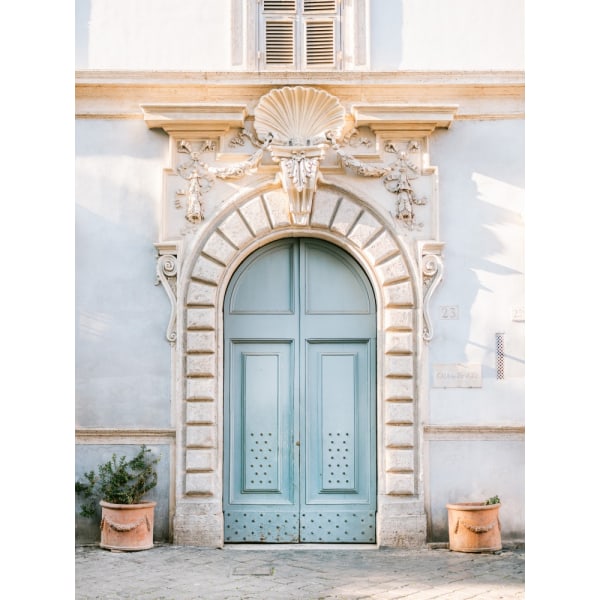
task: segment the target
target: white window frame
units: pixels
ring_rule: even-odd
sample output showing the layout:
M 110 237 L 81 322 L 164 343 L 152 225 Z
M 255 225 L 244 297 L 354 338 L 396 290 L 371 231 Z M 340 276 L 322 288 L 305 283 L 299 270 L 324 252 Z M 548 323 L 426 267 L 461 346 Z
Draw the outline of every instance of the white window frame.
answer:
M 264 7 L 265 0 L 258 0 L 258 16 L 257 20 L 259 33 L 258 50 L 258 70 L 275 71 L 334 71 L 343 69 L 343 55 L 342 16 L 345 6 L 344 0 L 335 0 L 335 10 L 320 12 L 304 12 L 304 0 L 295 0 L 295 11 L 288 10 L 265 12 Z M 267 23 L 279 21 L 293 22 L 293 58 L 291 63 L 280 64 L 267 62 Z M 333 61 L 325 64 L 308 64 L 306 24 L 320 22 L 333 22 Z
M 231 46 L 232 70 L 254 72 L 259 71 L 278 72 L 295 70 L 291 67 L 265 67 L 264 62 L 262 0 L 229 0 L 231 13 Z M 340 23 L 337 29 L 339 37 L 337 41 L 341 57 L 338 56 L 337 71 L 367 71 L 370 67 L 370 0 L 340 0 Z M 311 68 L 305 69 L 309 72 L 323 72 L 323 68 Z

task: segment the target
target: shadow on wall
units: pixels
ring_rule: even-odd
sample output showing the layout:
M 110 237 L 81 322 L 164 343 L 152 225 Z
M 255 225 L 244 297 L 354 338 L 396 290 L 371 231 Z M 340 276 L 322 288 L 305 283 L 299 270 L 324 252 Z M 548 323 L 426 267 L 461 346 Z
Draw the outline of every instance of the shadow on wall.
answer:
M 459 442 L 453 441 L 441 441 L 431 442 L 430 453 L 430 469 L 438 475 L 430 480 L 431 497 L 440 501 L 431 510 L 429 541 L 437 542 L 448 540 L 448 520 L 446 503 L 470 501 L 484 501 L 494 495 L 499 495 L 502 504 L 500 515 L 503 541 L 524 539 L 525 523 L 523 490 L 525 481 L 524 448 L 523 441 L 513 440 L 486 441 Z
M 155 285 L 156 260 L 153 246 L 145 237 L 135 233 L 125 224 L 115 223 L 79 206 L 76 211 L 76 314 L 75 339 L 76 421 L 79 426 L 96 427 L 149 427 L 170 426 L 170 345 L 165 337 L 170 311 L 168 298 L 161 286 Z
M 436 329 L 431 355 L 433 361 L 450 356 L 453 362 L 472 361 L 474 352 L 484 362 L 482 377 L 494 377 L 493 368 L 484 363 L 493 364 L 495 338 L 488 332 L 501 331 L 508 318 L 504 311 L 494 311 L 495 305 L 520 284 L 515 279 L 524 275 L 518 266 L 522 264 L 522 190 L 524 183 L 523 125 L 521 121 L 507 122 L 456 122 L 449 132 L 439 132 L 432 136 L 431 150 L 432 162 L 439 167 L 440 213 L 440 236 L 444 244 L 445 279 L 437 290 L 432 311 Z M 439 320 L 439 306 L 459 304 L 460 318 L 454 321 Z M 476 304 L 478 311 L 476 320 L 470 319 Z
M 436 292 L 432 314 L 435 318 L 434 339 L 430 347 L 430 363 L 482 362 L 484 388 L 467 393 L 461 389 L 431 390 L 429 410 L 435 424 L 488 424 L 521 422 L 520 398 L 522 381 L 506 381 L 502 387 L 494 387 L 495 381 L 495 332 L 511 326 L 518 332 L 518 324 L 510 323 L 509 304 L 518 299 L 523 285 L 523 196 L 524 180 L 523 121 L 457 121 L 449 132 L 436 132 L 432 138 L 431 149 L 432 163 L 439 167 L 440 219 L 440 237 L 446 244 L 444 249 L 445 279 Z M 448 539 L 446 502 L 483 500 L 497 493 L 504 504 L 501 511 L 503 539 L 521 539 L 524 535 L 524 448 L 522 439 L 454 439 L 429 441 L 429 450 L 429 530 L 429 541 L 444 541 Z M 460 319 L 447 321 L 439 319 L 439 306 L 459 304 Z

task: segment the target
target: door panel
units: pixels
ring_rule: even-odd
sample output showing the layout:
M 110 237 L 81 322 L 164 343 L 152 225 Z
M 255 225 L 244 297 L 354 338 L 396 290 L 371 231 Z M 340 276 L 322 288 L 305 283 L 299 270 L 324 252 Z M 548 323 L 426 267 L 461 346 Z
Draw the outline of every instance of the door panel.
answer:
M 225 500 L 225 537 L 232 541 L 267 541 L 298 542 L 298 476 L 294 454 L 294 417 L 293 394 L 294 354 L 292 340 L 277 342 L 255 341 L 232 341 L 230 345 L 231 369 L 229 380 L 235 382 L 225 428 L 225 467 L 227 496 Z
M 365 280 L 360 278 L 360 273 L 356 271 L 356 264 L 350 261 L 350 256 L 345 261 L 338 252 L 313 241 L 306 243 L 303 255 L 305 270 L 304 276 L 305 306 L 305 314 L 331 314 L 335 315 L 350 314 L 368 314 L 372 308 Z
M 360 341 L 308 342 L 307 389 L 304 418 L 306 443 L 302 451 L 301 478 L 305 483 L 306 492 L 301 498 L 301 542 L 375 542 L 375 474 L 374 463 L 375 440 L 371 407 L 364 400 L 369 394 L 370 381 L 367 368 L 370 362 L 371 346 L 369 339 Z
M 296 500 L 292 496 L 293 484 L 292 457 L 289 452 L 292 440 L 292 422 L 293 408 L 290 404 L 293 397 L 291 387 L 293 366 L 291 343 L 270 344 L 260 343 L 234 344 L 234 368 L 241 372 L 240 383 L 239 403 L 233 407 L 230 416 L 230 428 L 233 433 L 229 441 L 234 460 L 231 479 L 232 501 L 243 504 L 260 502 L 294 504 Z
M 225 350 L 225 404 L 224 495 L 225 541 L 285 542 L 296 541 L 325 542 L 374 542 L 376 494 L 375 443 L 375 305 L 372 290 L 366 276 L 352 258 L 330 244 L 316 240 L 290 239 L 276 242 L 256 252 L 237 269 L 227 291 L 224 304 Z
M 294 314 L 295 289 L 294 246 L 287 244 L 268 247 L 268 249 L 250 257 L 247 263 L 234 284 L 230 296 L 229 304 L 231 314 Z
M 368 381 L 364 374 L 364 368 L 368 361 L 368 342 L 347 343 L 308 343 L 309 367 L 304 421 L 306 425 L 305 437 L 307 441 L 303 453 L 305 460 L 307 489 L 306 504 L 353 503 L 368 503 L 371 479 L 369 475 L 371 444 L 371 425 L 368 407 L 361 401 L 368 389 Z

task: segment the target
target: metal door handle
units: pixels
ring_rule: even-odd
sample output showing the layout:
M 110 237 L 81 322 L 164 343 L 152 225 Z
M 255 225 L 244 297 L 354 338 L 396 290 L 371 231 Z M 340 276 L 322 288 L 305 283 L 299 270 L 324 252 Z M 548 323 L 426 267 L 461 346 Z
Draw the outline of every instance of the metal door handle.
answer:
M 296 446 L 300 446 L 300 441 L 296 441 L 295 444 Z

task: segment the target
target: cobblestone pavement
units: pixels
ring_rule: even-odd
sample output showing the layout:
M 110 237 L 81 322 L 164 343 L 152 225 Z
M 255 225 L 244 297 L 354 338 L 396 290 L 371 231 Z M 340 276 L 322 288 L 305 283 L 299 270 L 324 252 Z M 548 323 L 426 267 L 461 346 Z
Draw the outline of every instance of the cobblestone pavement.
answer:
M 223 549 L 208 549 L 168 545 L 160 545 L 150 550 L 137 552 L 112 552 L 92 546 L 77 547 L 75 551 L 76 600 L 334 600 L 357 600 L 362 599 L 391 600 L 407 598 L 411 600 L 524 599 L 524 549 L 506 548 L 495 554 L 458 553 L 447 550 L 426 548 L 415 550 L 363 548 L 311 548 L 227 546 Z

